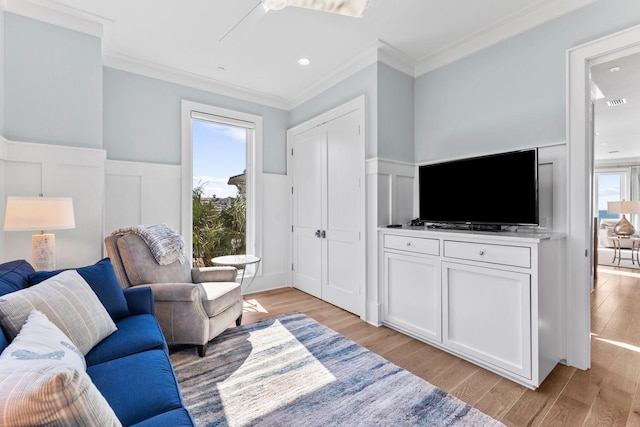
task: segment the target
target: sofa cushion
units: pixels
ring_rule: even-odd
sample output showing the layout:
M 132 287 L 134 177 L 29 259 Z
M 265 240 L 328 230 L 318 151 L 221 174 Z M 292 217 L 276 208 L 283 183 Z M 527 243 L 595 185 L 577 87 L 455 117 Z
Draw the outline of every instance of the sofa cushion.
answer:
M 50 278 L 35 286 L 5 295 L 0 297 L 0 324 L 10 340 L 15 338 L 31 311 L 35 309 L 43 313 L 59 328 L 65 333 L 82 353 L 86 354 L 98 343 L 116 330 L 116 326 L 104 307 L 84 279 L 74 270 L 68 270 Z
M 129 315 L 129 311 L 125 297 L 115 274 L 113 267 L 109 258 L 105 258 L 92 265 L 75 269 L 89 285 L 102 303 L 113 320 L 117 320 Z M 65 270 L 58 270 L 56 271 L 40 271 L 32 273 L 28 276 L 30 284 L 37 284 Z
M 0 409 L 0 425 L 22 426 L 45 425 L 85 426 L 89 425 L 104 426 L 121 426 L 120 422 L 107 402 L 92 382 L 84 367 L 84 359 L 77 349 L 70 344 L 70 340 L 41 313 L 34 310 L 13 342 L 0 354 Z
M 209 317 L 214 317 L 242 299 L 240 284 L 233 282 L 205 282 L 198 284 L 200 291 L 203 306 L 206 312 Z
M 189 426 L 191 427 L 195 426 L 195 422 L 189 412 L 184 408 L 179 408 L 160 414 L 136 424 L 130 427 L 185 427 Z
M 177 380 L 166 352 L 162 350 L 151 350 L 123 357 L 87 367 L 87 372 L 96 386 L 110 404 L 123 425 L 131 425 L 175 409 L 184 407 Z
M 0 295 L 2 295 L 26 288 L 29 285 L 28 276 L 36 270 L 25 260 L 15 260 L 1 264 L 0 265 Z
M 147 245 L 140 236 L 133 234 L 125 234 L 117 240 L 118 250 L 127 276 L 132 286 L 154 283 L 165 283 L 169 282 L 180 283 L 191 283 L 191 268 L 187 262 L 182 263 L 177 261 L 167 265 L 161 265 L 156 261 Z
M 157 321 L 153 315 L 149 314 L 143 314 L 126 317 L 116 322 L 117 330 L 112 334 L 99 343 L 85 356 L 87 364 L 89 366 L 144 351 L 155 349 L 167 350 L 166 342 Z

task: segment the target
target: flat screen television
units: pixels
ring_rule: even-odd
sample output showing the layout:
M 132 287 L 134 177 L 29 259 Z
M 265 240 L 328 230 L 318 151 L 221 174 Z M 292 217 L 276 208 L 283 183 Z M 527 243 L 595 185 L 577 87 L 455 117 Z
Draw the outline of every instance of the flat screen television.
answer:
M 475 229 L 499 229 L 503 226 L 526 225 L 539 225 L 538 204 L 538 170 L 537 149 L 516 151 L 419 166 L 419 210 L 420 220 L 426 223 L 459 225 L 464 223 Z

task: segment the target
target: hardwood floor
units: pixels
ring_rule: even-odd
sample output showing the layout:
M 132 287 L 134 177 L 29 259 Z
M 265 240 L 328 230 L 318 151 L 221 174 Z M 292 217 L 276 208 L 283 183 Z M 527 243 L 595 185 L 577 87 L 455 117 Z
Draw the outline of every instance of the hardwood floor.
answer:
M 302 312 L 429 382 L 439 387 L 509 426 L 640 426 L 640 270 L 630 270 L 619 268 L 602 268 L 598 270 L 596 287 L 591 296 L 592 326 L 592 367 L 588 372 L 561 365 L 555 368 L 538 390 L 533 391 L 475 365 L 386 327 L 373 327 L 352 314 L 295 289 L 288 288 L 246 295 L 243 324 L 280 314 L 295 311 Z

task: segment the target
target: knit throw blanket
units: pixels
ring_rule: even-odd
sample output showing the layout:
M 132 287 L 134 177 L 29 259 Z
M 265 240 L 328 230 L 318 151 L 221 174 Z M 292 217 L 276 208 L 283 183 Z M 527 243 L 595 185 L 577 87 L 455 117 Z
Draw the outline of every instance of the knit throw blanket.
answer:
M 111 233 L 112 235 L 125 234 L 131 233 L 140 236 L 147 245 L 159 265 L 168 265 L 178 260 L 183 264 L 185 259 L 184 248 L 184 242 L 182 238 L 176 231 L 165 224 L 153 224 L 149 225 L 139 225 L 119 228 Z

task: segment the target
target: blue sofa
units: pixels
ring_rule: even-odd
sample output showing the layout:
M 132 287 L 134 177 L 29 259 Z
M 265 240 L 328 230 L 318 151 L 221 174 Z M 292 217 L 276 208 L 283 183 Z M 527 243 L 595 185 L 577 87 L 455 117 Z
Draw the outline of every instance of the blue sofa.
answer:
M 149 287 L 140 287 L 123 290 L 118 286 L 109 259 L 105 258 L 94 265 L 77 269 L 78 273 L 88 282 L 115 323 L 117 330 L 93 347 L 85 356 L 87 374 L 111 407 L 123 426 L 195 426 L 195 422 L 186 408 L 173 368 L 170 362 L 167 345 L 159 325 L 154 316 L 153 295 Z M 58 272 L 36 272 L 27 261 L 18 260 L 0 264 L 0 296 L 32 286 Z M 9 345 L 4 330 L 0 335 L 0 352 Z

